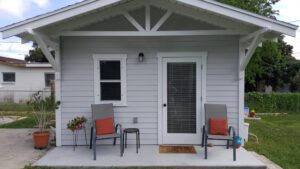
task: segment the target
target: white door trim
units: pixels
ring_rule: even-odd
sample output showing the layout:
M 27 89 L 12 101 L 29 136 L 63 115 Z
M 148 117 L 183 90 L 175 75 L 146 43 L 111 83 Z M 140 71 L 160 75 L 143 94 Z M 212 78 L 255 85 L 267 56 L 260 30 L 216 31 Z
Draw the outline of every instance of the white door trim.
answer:
M 189 57 L 201 57 L 202 62 L 201 81 L 202 82 L 201 87 L 201 94 L 202 102 L 200 110 L 201 108 L 201 123 L 200 125 L 204 124 L 204 112 L 204 104 L 206 101 L 206 77 L 207 61 L 207 57 L 208 53 L 206 52 L 158 52 L 157 56 L 158 58 L 158 144 L 163 144 L 163 117 L 162 119 L 163 111 L 163 102 L 162 98 L 163 94 L 163 62 L 162 64 L 163 58 L 168 58 Z

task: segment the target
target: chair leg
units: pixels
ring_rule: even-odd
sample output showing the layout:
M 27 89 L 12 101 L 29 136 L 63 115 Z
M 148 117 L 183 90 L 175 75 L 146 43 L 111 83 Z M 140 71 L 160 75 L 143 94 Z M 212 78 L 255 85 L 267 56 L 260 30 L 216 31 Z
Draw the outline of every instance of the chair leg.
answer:
M 227 143 L 226 148 L 229 149 L 229 140 L 227 140 Z
M 140 132 L 138 130 L 138 143 L 140 149 Z
M 127 148 L 127 133 L 125 133 L 125 148 Z
M 138 132 L 136 132 L 136 153 L 138 153 L 138 146 L 139 148 L 138 141 Z
M 94 160 L 96 160 L 96 136 L 93 136 L 93 150 Z
M 90 141 L 90 149 L 92 149 L 92 145 L 93 137 L 93 127 L 91 127 Z
M 207 149 L 207 139 L 208 139 L 206 135 L 204 140 L 205 152 L 205 158 L 206 160 L 208 155 L 206 154 L 208 154 Z
M 114 138 L 113 146 L 117 145 L 116 144 L 116 138 Z
M 123 135 L 121 132 L 120 137 L 120 156 L 123 157 L 124 148 L 123 147 Z
M 123 154 L 124 152 L 125 144 L 124 146 L 125 142 L 125 133 L 123 133 L 122 136 L 122 150 Z
M 201 146 L 204 147 L 204 139 L 205 135 L 204 126 L 202 129 L 202 139 Z
M 235 141 L 233 139 L 232 143 L 233 141 L 233 161 L 236 161 L 236 150 Z

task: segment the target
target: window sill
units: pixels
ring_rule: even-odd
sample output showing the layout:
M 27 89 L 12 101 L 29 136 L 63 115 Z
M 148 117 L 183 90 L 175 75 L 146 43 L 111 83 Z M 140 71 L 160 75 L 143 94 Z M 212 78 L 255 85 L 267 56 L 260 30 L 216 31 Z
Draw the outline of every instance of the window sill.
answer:
M 113 107 L 127 107 L 128 106 L 127 103 L 114 102 L 110 101 L 108 101 L 102 102 L 104 101 L 97 103 L 95 104 L 107 104 L 112 103 L 113 105 Z
M 3 82 L 0 84 L 7 85 L 15 85 L 15 82 Z

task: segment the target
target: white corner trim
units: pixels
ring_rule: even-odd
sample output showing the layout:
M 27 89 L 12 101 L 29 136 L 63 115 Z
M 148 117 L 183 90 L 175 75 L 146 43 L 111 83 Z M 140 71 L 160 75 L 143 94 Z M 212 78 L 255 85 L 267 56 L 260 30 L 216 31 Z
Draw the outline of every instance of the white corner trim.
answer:
M 58 67 L 57 71 L 55 71 L 55 100 L 60 102 L 61 103 L 61 67 L 61 63 L 60 65 L 61 60 L 61 56 L 60 45 L 58 45 L 55 49 L 56 56 L 56 60 L 55 60 Z M 56 133 L 55 131 L 56 137 L 56 146 L 61 146 L 62 144 L 62 120 L 61 107 L 62 105 L 60 104 L 56 110 L 55 112 L 56 126 Z
M 205 116 L 204 105 L 206 102 L 206 86 L 207 82 L 205 81 L 207 81 L 206 76 L 207 78 L 207 60 L 208 52 L 204 52 L 202 56 L 202 62 L 201 60 L 202 68 L 201 73 L 202 73 L 201 77 L 202 77 L 201 81 L 202 81 L 201 87 L 202 87 L 201 91 L 202 97 L 201 104 L 202 102 L 201 109 L 202 115 L 201 117 L 202 121 L 201 128 L 205 123 Z
M 94 102 L 95 104 L 106 103 L 113 103 L 114 106 L 127 106 L 127 75 L 126 70 L 127 70 L 126 66 L 127 62 L 127 55 L 125 54 L 93 54 L 94 66 Z M 105 60 L 110 61 L 114 60 L 122 62 L 121 63 L 121 88 L 121 101 L 101 101 L 100 98 L 101 95 L 100 90 L 100 68 L 99 61 L 102 61 L 100 60 Z

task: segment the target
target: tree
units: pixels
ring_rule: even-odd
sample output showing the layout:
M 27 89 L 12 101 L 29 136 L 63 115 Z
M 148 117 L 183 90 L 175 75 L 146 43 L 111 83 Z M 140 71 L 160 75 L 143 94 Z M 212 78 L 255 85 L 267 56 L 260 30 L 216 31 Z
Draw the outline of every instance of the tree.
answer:
M 29 50 L 29 55 L 26 55 L 25 57 L 25 61 L 36 62 L 41 62 L 45 63 L 45 62 L 47 63 L 48 61 L 46 57 L 44 55 L 42 51 L 35 42 L 34 44 L 33 42 L 33 48 L 35 49 Z
M 273 10 L 272 5 L 273 5 L 280 1 L 281 0 L 218 0 L 216 1 L 230 5 L 241 8 L 242 9 L 247 10 L 254 13 L 269 17 L 274 18 L 275 18 L 275 15 L 279 13 L 277 12 L 279 11 Z
M 266 41 L 262 43 L 262 47 L 258 47 L 252 57 L 246 69 L 245 74 L 246 74 L 245 79 L 246 91 L 257 91 L 257 84 L 262 81 L 265 81 L 266 83 L 271 85 L 275 88 L 285 83 L 292 83 L 292 86 L 298 84 L 294 84 L 299 81 L 295 79 L 294 76 L 299 76 L 300 63 L 292 56 L 293 50 L 293 46 L 289 45 L 283 41 L 283 36 L 279 37 L 277 42 Z M 279 11 L 273 10 L 272 5 L 276 4 L 280 0 L 217 0 L 220 2 L 247 10 L 251 12 L 275 19 Z

